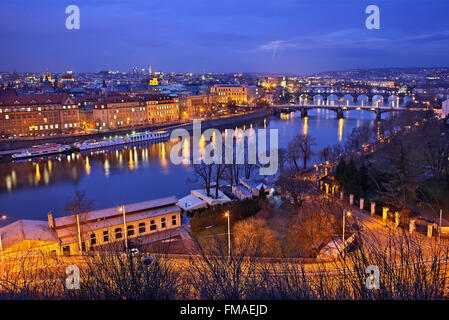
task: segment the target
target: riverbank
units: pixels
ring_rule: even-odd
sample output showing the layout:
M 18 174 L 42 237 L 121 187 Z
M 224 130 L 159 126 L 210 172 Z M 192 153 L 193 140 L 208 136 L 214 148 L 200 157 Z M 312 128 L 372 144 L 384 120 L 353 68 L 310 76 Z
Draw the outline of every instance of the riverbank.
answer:
M 148 126 L 136 128 L 130 128 L 89 134 L 66 136 L 61 136 L 36 139 L 4 140 L 0 140 L 0 156 L 7 156 L 17 152 L 19 152 L 34 145 L 47 143 L 70 144 L 84 140 L 110 138 L 117 135 L 125 135 L 132 132 L 140 132 L 150 130 L 152 131 L 163 130 L 170 132 L 175 129 L 180 128 L 184 128 L 190 132 L 193 130 L 191 121 L 176 124 L 153 126 Z M 272 109 L 261 109 L 263 110 L 253 111 L 249 113 L 235 115 L 219 118 L 205 120 L 201 122 L 202 129 L 213 128 L 217 128 L 230 125 L 237 125 L 262 118 L 273 114 Z

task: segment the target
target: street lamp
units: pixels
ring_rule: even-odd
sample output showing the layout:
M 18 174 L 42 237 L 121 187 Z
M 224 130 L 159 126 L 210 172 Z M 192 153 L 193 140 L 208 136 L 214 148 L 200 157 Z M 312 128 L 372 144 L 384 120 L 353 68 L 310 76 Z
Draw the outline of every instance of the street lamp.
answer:
M 128 243 L 127 234 L 126 217 L 125 206 L 123 205 L 121 206 L 120 206 L 118 210 L 123 214 L 123 222 L 124 230 L 125 244 L 125 248 L 127 252 L 128 250 Z
M 229 211 L 226 211 L 225 214 L 226 219 L 227 217 L 228 231 L 228 253 L 229 257 L 231 255 L 231 251 L 230 236 L 230 216 Z
M 343 228 L 342 239 L 343 243 L 342 244 L 344 247 L 345 237 L 345 224 L 346 216 L 349 217 L 350 217 L 352 213 L 350 213 L 352 212 L 346 209 L 344 209 L 343 212 L 343 221 L 342 230 Z

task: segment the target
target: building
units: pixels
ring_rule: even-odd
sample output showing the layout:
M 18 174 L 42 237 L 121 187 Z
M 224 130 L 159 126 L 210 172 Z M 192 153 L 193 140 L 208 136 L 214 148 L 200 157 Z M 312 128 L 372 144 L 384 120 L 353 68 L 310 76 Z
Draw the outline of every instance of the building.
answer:
M 59 241 L 55 232 L 49 229 L 48 223 L 46 221 L 26 220 L 19 220 L 1 228 L 0 227 L 1 250 L 2 250 L 1 254 L 7 257 L 21 257 L 21 256 L 41 253 L 56 254 L 60 251 Z
M 26 136 L 47 135 L 55 133 L 60 133 L 64 131 L 71 131 L 79 128 L 79 113 L 78 106 L 72 98 L 66 94 L 35 94 L 31 95 L 23 95 L 19 96 L 13 95 L 0 96 L 0 136 L 4 138 L 10 136 L 17 137 Z
M 215 188 L 211 188 L 210 191 L 210 197 L 207 193 L 206 189 L 201 189 L 191 190 L 191 195 L 196 197 L 206 202 L 208 206 L 212 206 L 221 205 L 226 203 L 231 202 L 231 199 L 226 196 L 221 190 L 218 190 L 218 197 L 215 197 L 215 192 L 216 192 Z
M 247 93 L 247 85 L 221 84 L 217 84 L 212 86 L 210 90 L 211 94 L 217 95 L 217 102 L 222 103 L 226 103 L 233 102 L 237 104 L 245 104 L 248 102 Z
M 204 93 L 197 95 L 186 95 L 181 97 L 179 105 L 180 105 L 180 117 L 184 119 L 193 118 L 191 117 L 200 116 L 211 112 L 212 107 L 217 101 L 217 96 L 205 94 Z
M 86 129 L 94 129 L 95 125 L 93 113 L 94 106 L 98 104 L 98 96 L 84 96 L 77 98 L 76 101 L 78 103 L 80 127 Z
M 149 85 L 152 86 L 158 86 L 159 84 L 158 78 L 157 77 L 153 77 L 153 78 L 149 80 Z
M 73 215 L 55 218 L 49 212 L 48 221 L 20 220 L 0 228 L 1 249 L 4 256 L 15 256 L 35 254 L 71 255 L 80 253 L 80 249 L 85 252 L 114 243 L 122 244 L 126 238 L 129 243 L 139 240 L 144 241 L 146 236 L 167 231 L 171 231 L 181 226 L 180 208 L 176 206 L 177 198 L 172 196 L 164 198 L 152 200 L 84 213 L 77 216 Z
M 262 97 L 263 92 L 262 88 L 257 87 L 259 86 L 252 85 L 248 85 L 247 88 L 247 102 L 249 103 L 253 103 L 255 102 Z
M 148 123 L 147 110 L 145 105 L 137 98 L 124 95 L 116 95 L 103 98 L 97 100 L 97 102 L 93 107 L 93 120 L 96 129 L 115 129 L 132 127 L 144 125 Z
M 250 191 L 253 196 L 259 196 L 260 190 L 263 188 L 267 195 L 267 197 L 269 197 L 273 196 L 275 190 L 273 184 L 265 178 L 259 179 L 250 179 L 240 178 L 240 182 L 243 187 Z
M 149 123 L 153 124 L 171 121 L 178 120 L 179 118 L 179 98 L 168 95 L 144 95 L 144 104 L 146 108 L 147 112 L 147 118 Z
M 441 116 L 444 117 L 448 116 L 449 114 L 449 99 L 446 99 L 446 100 L 442 102 L 442 111 Z
M 242 185 L 235 185 L 233 186 L 232 187 L 232 193 L 240 200 L 248 199 L 252 199 L 253 197 L 253 195 L 251 191 L 247 188 Z

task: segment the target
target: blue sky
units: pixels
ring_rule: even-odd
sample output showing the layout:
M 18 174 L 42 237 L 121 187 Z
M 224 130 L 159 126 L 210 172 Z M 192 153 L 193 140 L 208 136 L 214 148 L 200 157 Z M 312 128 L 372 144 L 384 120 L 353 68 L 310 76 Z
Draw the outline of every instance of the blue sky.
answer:
M 322 71 L 358 68 L 431 66 L 448 66 L 449 56 L 449 0 L 373 0 L 369 1 L 347 0 L 279 0 L 273 1 L 231 0 L 74 0 L 0 0 L 0 71 L 59 71 L 72 70 L 76 72 L 95 71 L 110 69 L 126 71 L 135 66 L 170 72 L 288 72 L 302 74 Z M 380 7 L 380 30 L 366 30 L 365 25 L 365 9 L 370 3 Z M 72 4 L 80 6 L 80 30 L 66 30 L 65 25 L 66 15 L 65 8 Z

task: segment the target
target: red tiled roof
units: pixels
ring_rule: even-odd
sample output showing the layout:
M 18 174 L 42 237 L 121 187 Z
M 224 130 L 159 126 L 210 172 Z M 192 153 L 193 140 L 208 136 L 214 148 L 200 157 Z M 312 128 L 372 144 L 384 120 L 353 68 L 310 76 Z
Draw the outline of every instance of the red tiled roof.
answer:
M 0 106 L 10 106 L 21 105 L 54 104 L 72 104 L 75 102 L 66 94 L 60 94 L 42 95 L 35 94 L 31 95 L 11 96 L 0 96 Z M 69 99 L 69 101 L 66 100 Z

